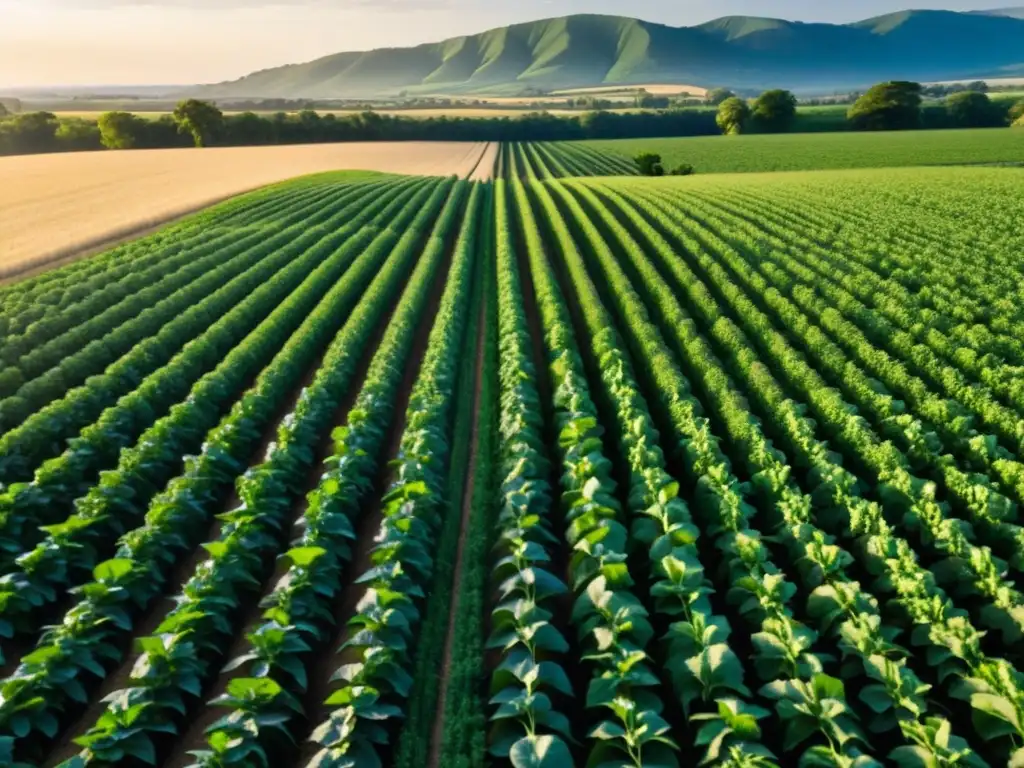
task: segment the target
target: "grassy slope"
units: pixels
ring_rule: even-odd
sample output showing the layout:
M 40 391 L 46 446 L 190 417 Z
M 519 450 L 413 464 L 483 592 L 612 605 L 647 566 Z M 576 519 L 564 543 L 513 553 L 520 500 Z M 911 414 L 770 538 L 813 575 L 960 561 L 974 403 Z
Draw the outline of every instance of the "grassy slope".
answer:
M 511 94 L 531 86 L 549 89 L 621 83 L 671 82 L 743 86 L 858 85 L 890 77 L 926 80 L 1024 71 L 1024 19 L 927 11 L 897 14 L 852 25 L 806 24 L 748 17 L 730 17 L 696 27 L 678 28 L 614 16 L 577 15 L 509 26 L 480 34 L 410 48 L 339 54 L 307 63 L 261 71 L 236 81 L 198 89 L 202 96 L 328 97 L 408 92 Z
M 925 131 L 888 133 L 838 133 L 798 134 L 590 141 L 581 143 L 599 150 L 632 157 L 641 152 L 661 153 L 667 167 L 690 162 L 700 174 L 858 168 L 865 168 L 1024 162 L 1024 131 L 1017 129 L 984 129 L 979 130 Z

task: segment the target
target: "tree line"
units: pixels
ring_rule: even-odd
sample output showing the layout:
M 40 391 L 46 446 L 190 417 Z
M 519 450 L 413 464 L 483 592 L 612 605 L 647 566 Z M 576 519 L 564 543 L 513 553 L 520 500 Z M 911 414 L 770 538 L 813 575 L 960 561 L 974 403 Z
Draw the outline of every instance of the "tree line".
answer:
M 924 102 L 925 87 L 917 83 L 902 81 L 892 81 L 875 85 L 857 99 L 846 113 L 850 129 L 866 131 L 919 129 L 925 127 L 972 128 L 996 127 L 1008 125 L 1024 127 L 1024 100 L 1016 103 L 1007 111 L 1006 107 L 994 101 L 982 89 L 959 88 L 950 90 L 940 109 L 945 120 L 936 120 L 935 108 L 927 115 Z M 746 100 L 732 94 L 720 102 L 715 121 L 723 134 L 732 135 L 749 132 L 780 133 L 792 130 L 797 114 L 798 99 L 790 91 L 776 89 L 765 92 L 755 99 Z
M 240 146 L 367 141 L 548 141 L 600 138 L 625 138 L 697 135 L 712 135 L 717 132 L 713 111 L 671 110 L 658 112 L 622 113 L 595 111 L 565 118 L 541 112 L 512 117 L 478 118 L 443 116 L 422 119 L 367 111 L 355 114 L 337 115 L 306 110 L 293 114 L 260 115 L 252 112 L 224 115 L 212 104 L 192 100 L 182 103 L 174 113 L 152 121 L 127 112 L 107 112 L 95 120 L 60 118 L 48 112 L 24 113 L 0 120 L 0 155 L 94 149 L 143 149 L 197 146 Z
M 597 110 L 567 117 L 538 112 L 512 117 L 474 117 L 442 116 L 423 119 L 368 111 L 347 115 L 322 114 L 313 110 L 265 115 L 249 112 L 225 115 L 215 104 L 193 99 L 181 102 L 173 113 L 152 121 L 123 111 L 102 113 L 96 120 L 60 118 L 49 112 L 8 113 L 8 109 L 0 104 L 0 154 L 17 154 L 108 149 L 136 149 L 199 146 L 239 146 L 366 141 L 544 141 L 713 135 L 717 133 L 776 133 L 797 130 L 891 130 L 921 128 L 982 127 L 1024 123 L 1024 100 L 1009 111 L 980 91 L 958 91 L 936 106 L 923 104 L 923 87 L 915 83 L 892 82 L 879 84 L 861 96 L 842 119 L 810 127 L 799 120 L 797 99 L 791 92 L 774 88 L 749 101 L 721 88 L 709 94 L 708 101 L 719 109 L 686 108 L 628 113 Z

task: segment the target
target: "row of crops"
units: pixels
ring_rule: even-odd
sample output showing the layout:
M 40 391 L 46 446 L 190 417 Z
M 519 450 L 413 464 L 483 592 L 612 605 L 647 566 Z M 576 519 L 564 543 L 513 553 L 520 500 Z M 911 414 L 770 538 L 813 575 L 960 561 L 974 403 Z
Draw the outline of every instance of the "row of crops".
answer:
M 601 176 L 628 176 L 637 174 L 637 166 L 632 159 L 617 153 L 591 150 L 584 142 L 521 142 L 502 145 L 498 165 L 498 177 L 507 179 L 516 178 L 522 180 Z
M 689 165 L 697 174 L 743 173 L 964 165 L 1020 167 L 1024 164 L 1024 135 L 1018 130 L 1000 128 L 971 130 L 757 135 L 742 136 L 593 140 L 578 142 L 538 142 L 506 146 L 506 158 L 499 176 L 543 179 L 600 176 L 637 175 L 636 157 L 646 154 L 658 155 L 665 170 Z
M 253 767 L 622 766 L 1000 766 L 1024 760 L 1024 526 L 1024 419 L 1019 172 L 1011 169 L 946 169 L 719 179 L 564 178 L 609 161 L 550 144 L 503 146 L 498 183 L 344 174 L 249 195 L 152 237 L 0 290 L 0 570 L 0 765 Z
M 484 322 L 491 187 L 439 179 L 345 176 L 248 197 L 159 236 L 10 288 L 2 293 L 7 401 L 25 410 L 4 433 L 0 626 L 4 678 L 0 686 L 0 765 L 266 765 L 272 760 L 321 765 L 372 764 L 413 691 L 414 662 L 430 668 L 435 654 L 401 653 L 401 639 L 450 618 L 418 604 L 431 585 L 433 547 L 458 544 L 463 494 L 477 524 L 485 496 L 447 464 L 471 448 L 470 430 L 494 432 L 476 413 L 487 348 Z M 38 360 L 50 348 L 56 351 L 48 368 Z M 460 351 L 479 349 L 464 367 Z
M 737 173 L 965 165 L 1003 165 L 1021 167 L 1024 163 L 1024 137 L 1019 129 L 1003 128 L 923 131 L 802 133 L 721 137 L 690 137 L 600 140 L 550 145 L 556 151 L 609 155 L 627 161 L 643 153 L 653 153 L 661 156 L 666 170 L 685 163 L 693 166 L 698 174 Z

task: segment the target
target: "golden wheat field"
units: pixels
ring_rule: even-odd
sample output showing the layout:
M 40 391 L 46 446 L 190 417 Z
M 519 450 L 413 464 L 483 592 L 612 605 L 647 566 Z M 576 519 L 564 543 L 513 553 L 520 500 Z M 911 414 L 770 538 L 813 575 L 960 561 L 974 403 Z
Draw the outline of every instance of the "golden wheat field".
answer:
M 478 164 L 475 169 L 469 177 L 471 181 L 479 181 L 483 182 L 490 181 L 494 176 L 499 154 L 500 144 L 496 142 L 493 142 L 488 144 L 482 155 Z
M 261 147 L 95 152 L 0 157 L 0 269 L 0 277 L 8 276 L 124 238 L 240 193 L 294 177 L 332 170 L 367 170 L 419 175 L 490 176 L 494 155 L 487 166 L 488 144 L 482 143 L 403 142 Z

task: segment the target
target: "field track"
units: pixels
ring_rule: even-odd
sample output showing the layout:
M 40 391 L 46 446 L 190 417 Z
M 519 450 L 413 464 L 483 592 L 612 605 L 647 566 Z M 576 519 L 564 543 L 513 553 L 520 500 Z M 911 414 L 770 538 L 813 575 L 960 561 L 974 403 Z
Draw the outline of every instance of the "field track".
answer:
M 233 196 L 265 185 L 303 175 L 336 170 L 367 170 L 405 174 L 467 177 L 487 150 L 484 144 L 413 142 L 409 143 L 373 143 L 190 150 L 184 149 L 30 155 L 0 158 L 0 211 L 0 278 L 24 272 L 36 266 L 104 247 Z M 479 180 L 487 179 L 486 166 L 479 166 Z
M 0 289 L 0 766 L 19 768 L 611 768 L 792 768 L 998 768 L 1024 762 L 1024 254 L 1022 170 L 1014 168 L 928 168 L 650 178 L 627 177 L 628 162 L 585 145 L 533 144 L 474 150 L 462 172 L 501 170 L 493 181 L 359 172 L 323 174 L 244 196 L 157 234 Z

